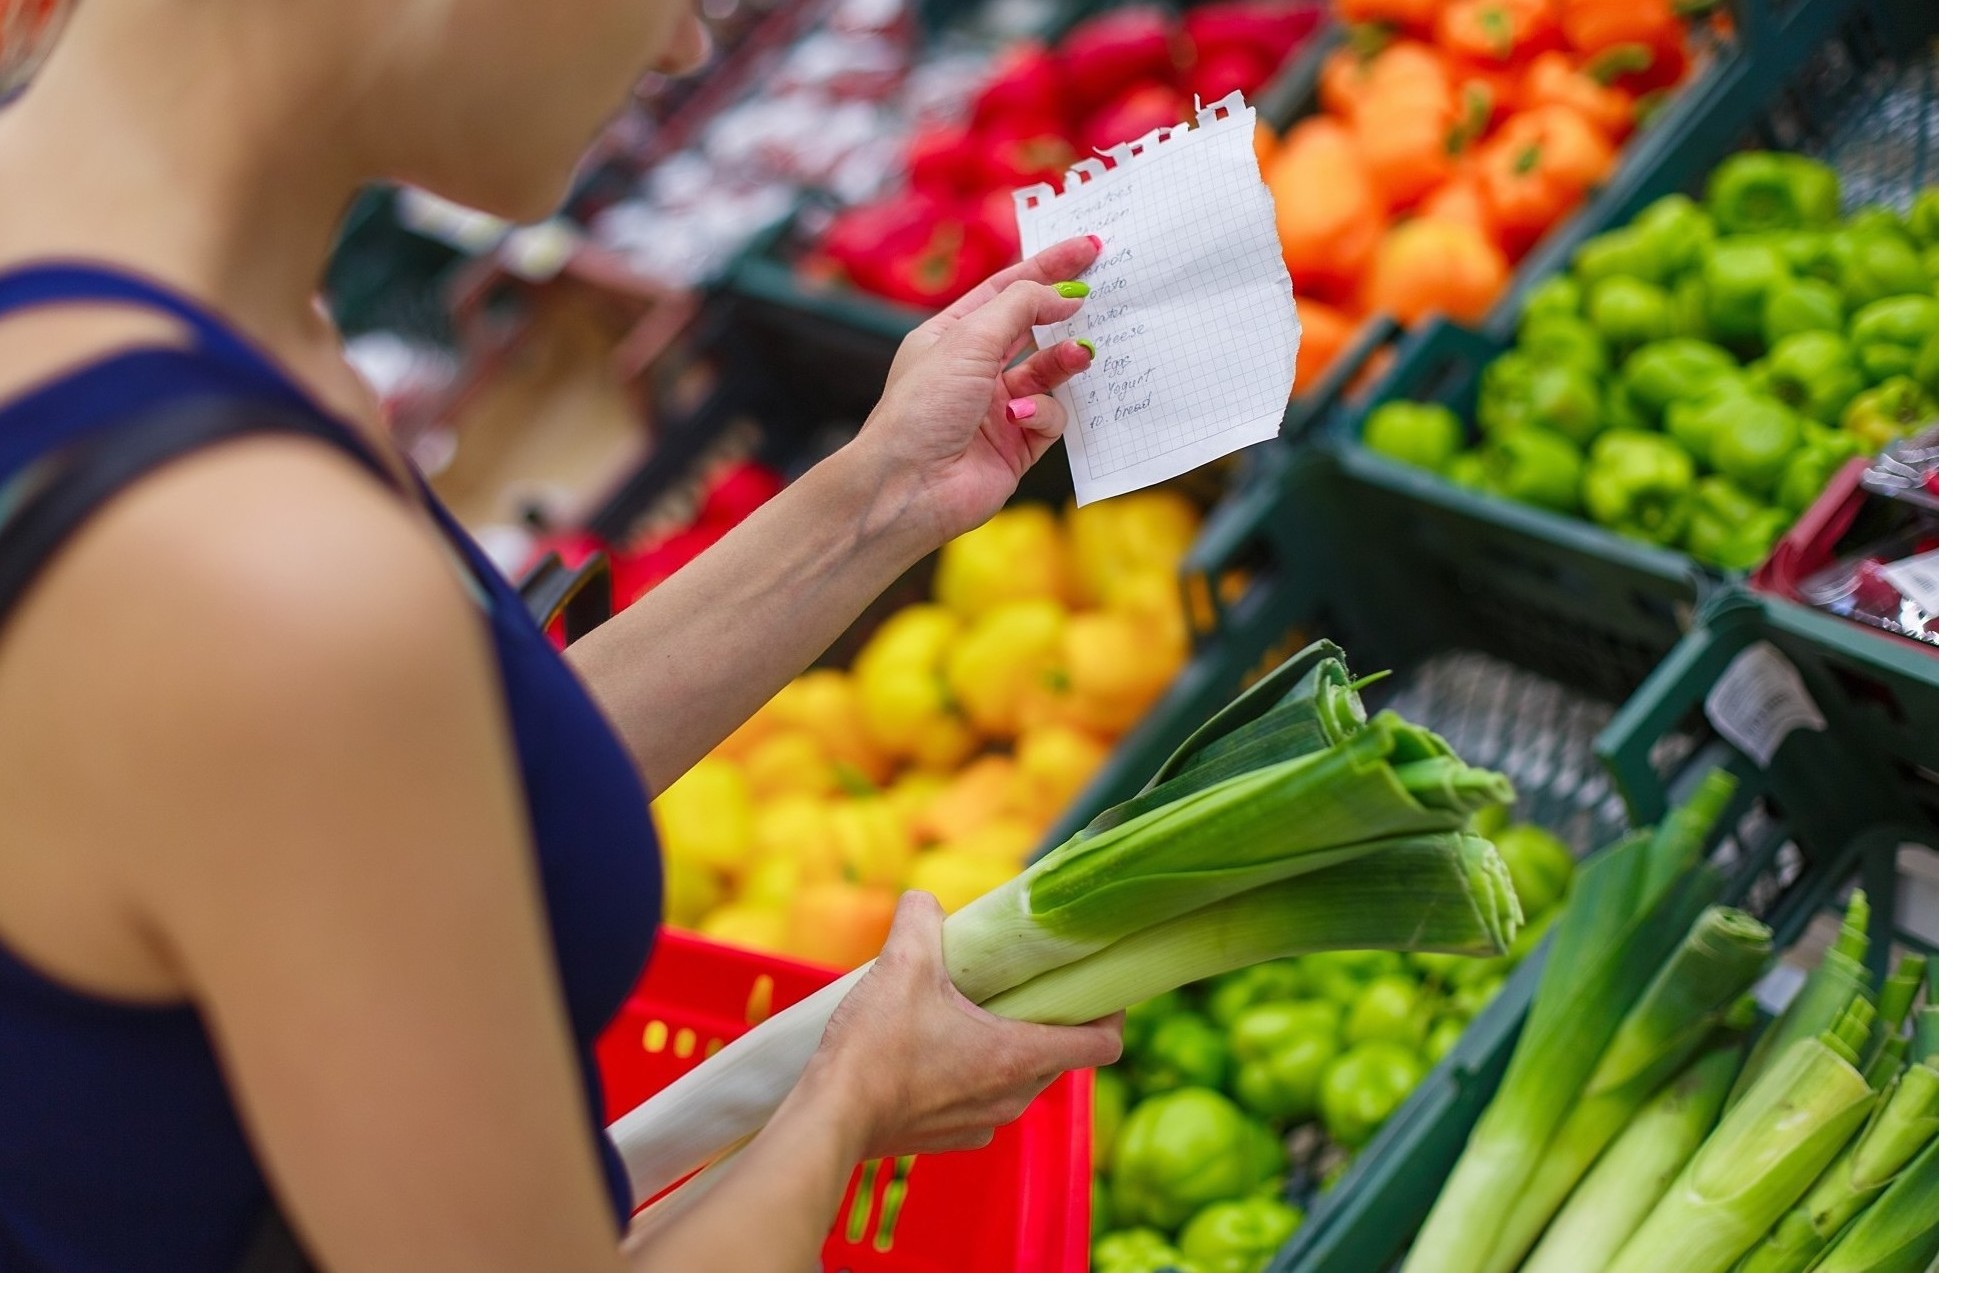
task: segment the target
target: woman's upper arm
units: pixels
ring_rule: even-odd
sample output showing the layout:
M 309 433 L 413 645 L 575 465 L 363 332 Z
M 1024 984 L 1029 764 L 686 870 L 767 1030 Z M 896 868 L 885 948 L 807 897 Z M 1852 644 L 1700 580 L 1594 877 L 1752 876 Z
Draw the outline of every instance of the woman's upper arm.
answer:
M 116 509 L 136 537 L 150 529 L 145 578 L 127 578 L 117 618 L 143 625 L 143 664 L 95 695 L 122 732 L 116 741 L 127 787 L 111 811 L 133 863 L 118 879 L 141 923 L 206 1017 L 249 1134 L 286 1211 L 316 1259 L 337 1268 L 618 1268 L 617 1239 L 585 1110 L 488 640 L 455 575 L 424 525 L 321 448 L 266 440 L 173 468 L 169 482 Z

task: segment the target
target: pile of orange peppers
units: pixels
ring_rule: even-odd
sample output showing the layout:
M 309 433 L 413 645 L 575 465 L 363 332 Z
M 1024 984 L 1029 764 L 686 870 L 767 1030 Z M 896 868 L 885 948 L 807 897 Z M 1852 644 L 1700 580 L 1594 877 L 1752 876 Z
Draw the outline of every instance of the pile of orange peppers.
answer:
M 1350 41 L 1325 61 L 1318 86 L 1319 111 L 1267 145 L 1261 166 L 1273 191 L 1282 250 L 1295 287 L 1302 328 L 1295 393 L 1311 386 L 1345 349 L 1363 318 L 1384 313 L 1408 324 L 1433 313 L 1476 323 L 1500 297 L 1518 260 L 1613 170 L 1619 149 L 1651 102 L 1686 77 L 1691 62 L 1687 27 L 1670 0 L 1336 0 L 1335 12 L 1349 24 Z

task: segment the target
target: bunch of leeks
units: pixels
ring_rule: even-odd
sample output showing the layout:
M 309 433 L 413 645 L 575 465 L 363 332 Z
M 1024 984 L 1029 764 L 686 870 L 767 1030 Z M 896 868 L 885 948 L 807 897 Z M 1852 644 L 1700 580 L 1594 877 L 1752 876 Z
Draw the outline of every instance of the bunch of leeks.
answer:
M 1006 884 L 953 914 L 944 925 L 943 949 L 951 980 L 969 998 L 1002 1016 L 1061 1025 L 1090 1021 L 1180 985 L 1268 959 L 1334 949 L 1382 949 L 1490 956 L 1504 953 L 1521 920 L 1508 873 L 1492 846 L 1468 830 L 1472 813 L 1513 798 L 1504 776 L 1465 765 L 1441 738 L 1390 713 L 1369 717 L 1346 665 L 1340 650 L 1325 641 L 1298 654 L 1201 727 L 1136 797 L 1110 810 Z M 757 1027 L 614 1124 L 611 1132 L 642 1200 L 736 1148 L 763 1125 L 799 1077 L 840 999 L 866 971 L 862 968 Z

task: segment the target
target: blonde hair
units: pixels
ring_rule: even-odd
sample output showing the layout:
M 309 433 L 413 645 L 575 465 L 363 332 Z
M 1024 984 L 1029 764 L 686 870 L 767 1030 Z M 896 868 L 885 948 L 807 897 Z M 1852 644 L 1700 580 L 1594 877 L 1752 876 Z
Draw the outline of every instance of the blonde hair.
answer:
M 45 57 L 75 0 L 0 0 L 0 97 L 8 94 L 26 83 Z

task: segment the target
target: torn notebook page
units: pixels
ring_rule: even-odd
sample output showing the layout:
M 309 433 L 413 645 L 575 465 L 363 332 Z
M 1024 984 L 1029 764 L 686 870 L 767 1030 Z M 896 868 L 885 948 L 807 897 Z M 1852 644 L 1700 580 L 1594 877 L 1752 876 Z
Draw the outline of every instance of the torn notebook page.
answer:
M 1083 278 L 1091 290 L 1082 310 L 1066 323 L 1034 329 L 1044 347 L 1083 336 L 1096 347 L 1092 366 L 1056 391 L 1067 416 L 1064 437 L 1079 505 L 1168 480 L 1248 445 L 1276 437 L 1292 386 L 1300 330 L 1288 273 L 1282 260 L 1271 195 L 1260 176 L 1253 147 L 1254 111 L 1238 92 L 1197 112 L 1197 125 L 1166 128 L 1071 168 L 1060 192 L 1045 184 L 1014 193 L 1024 256 L 1076 235 L 1097 234 L 1104 249 Z

